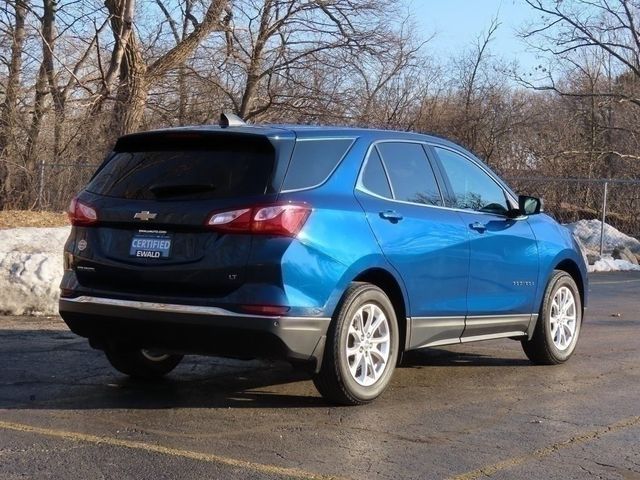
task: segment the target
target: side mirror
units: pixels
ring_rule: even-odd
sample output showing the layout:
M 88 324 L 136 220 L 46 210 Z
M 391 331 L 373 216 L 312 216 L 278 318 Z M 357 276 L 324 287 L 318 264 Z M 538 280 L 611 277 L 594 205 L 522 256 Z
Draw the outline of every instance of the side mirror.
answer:
M 520 213 L 523 215 L 532 215 L 541 213 L 543 210 L 543 200 L 535 197 L 520 195 L 518 199 Z

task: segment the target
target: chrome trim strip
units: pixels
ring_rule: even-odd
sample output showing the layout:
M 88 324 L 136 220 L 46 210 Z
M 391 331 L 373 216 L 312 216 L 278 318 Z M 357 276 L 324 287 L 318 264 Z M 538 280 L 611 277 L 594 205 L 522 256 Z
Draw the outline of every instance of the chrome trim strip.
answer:
M 493 315 L 471 316 L 466 317 L 466 322 L 467 326 L 473 326 L 494 325 L 507 324 L 516 322 L 516 323 L 524 319 L 530 320 L 532 314 L 516 314 L 512 315 Z
M 436 148 L 441 148 L 446 149 L 462 156 L 480 168 L 504 193 L 515 205 L 517 203 L 512 194 L 505 187 L 506 183 L 502 184 L 500 179 L 492 172 L 488 171 L 486 167 L 462 152 L 448 146 L 428 141 L 400 139 L 396 140 L 392 139 L 385 139 L 372 142 L 365 154 L 365 158 L 358 173 L 355 189 L 361 192 L 383 200 L 403 204 L 461 212 L 482 215 L 497 216 L 502 218 L 509 219 L 506 215 L 459 208 L 410 202 L 384 197 L 369 190 L 365 187 L 362 181 L 363 173 L 370 154 L 372 149 L 376 147 L 378 143 L 413 143 Z M 378 156 L 382 157 L 378 150 Z M 529 218 L 525 216 L 521 219 Z M 443 195 L 441 190 L 441 196 Z
M 480 335 L 465 337 L 461 337 L 460 340 L 461 343 L 466 343 L 485 340 L 499 339 L 503 338 L 516 337 L 524 337 L 527 335 L 526 332 L 518 331 L 513 331 L 511 332 L 504 332 L 488 334 Z
M 513 318 L 517 318 L 519 319 L 529 317 L 533 315 L 537 317 L 537 314 L 529 314 L 512 314 L 490 315 L 484 315 L 466 316 L 462 315 L 446 316 L 430 316 L 410 317 L 413 319 L 423 321 L 421 320 L 447 321 L 465 319 L 490 319 Z
M 358 136 L 334 136 L 332 137 L 308 137 L 302 138 L 296 137 L 296 142 L 323 141 L 346 140 L 350 140 L 354 141 L 358 139 Z
M 102 305 L 125 308 L 148 311 L 156 311 L 168 313 L 177 313 L 198 315 L 221 316 L 251 318 L 261 318 L 270 320 L 288 317 L 245 314 L 234 312 L 218 307 L 211 307 L 151 302 L 147 302 L 88 296 L 82 296 L 73 298 L 61 298 L 60 302 L 70 302 L 74 303 Z M 321 317 L 307 317 L 319 320 L 329 320 L 329 318 Z

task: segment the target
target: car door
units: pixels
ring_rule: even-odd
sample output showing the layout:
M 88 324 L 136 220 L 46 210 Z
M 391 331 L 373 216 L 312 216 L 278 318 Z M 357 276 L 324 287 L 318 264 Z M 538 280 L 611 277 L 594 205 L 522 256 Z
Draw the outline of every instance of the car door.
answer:
M 409 299 L 410 315 L 410 348 L 456 342 L 464 329 L 464 317 L 466 313 L 466 294 L 469 262 L 468 233 L 464 224 L 456 213 L 443 208 L 443 199 L 434 170 L 426 153 L 425 146 L 420 143 L 395 141 L 376 142 L 370 149 L 361 173 L 356 190 L 356 196 L 363 208 L 375 236 L 385 256 L 402 277 Z
M 534 301 L 538 271 L 538 253 L 536 240 L 526 217 L 509 215 L 514 201 L 498 182 L 476 161 L 452 149 L 436 146 L 434 148 L 446 181 L 450 207 L 456 208 L 469 233 L 470 257 L 466 326 L 461 341 L 469 341 L 504 336 L 512 336 L 526 332 L 534 309 Z

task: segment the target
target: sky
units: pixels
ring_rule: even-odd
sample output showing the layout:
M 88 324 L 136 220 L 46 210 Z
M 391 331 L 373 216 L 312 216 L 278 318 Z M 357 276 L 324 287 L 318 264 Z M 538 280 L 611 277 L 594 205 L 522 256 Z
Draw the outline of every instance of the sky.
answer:
M 474 43 L 479 35 L 486 33 L 493 17 L 497 16 L 500 25 L 490 46 L 492 53 L 501 56 L 508 61 L 517 60 L 522 71 L 529 71 L 541 62 L 536 62 L 536 54 L 528 49 L 517 36 L 516 31 L 525 24 L 537 18 L 537 14 L 522 0 L 412 0 L 409 5 L 420 30 L 425 37 L 436 34 L 427 47 L 431 53 L 440 58 L 455 54 Z

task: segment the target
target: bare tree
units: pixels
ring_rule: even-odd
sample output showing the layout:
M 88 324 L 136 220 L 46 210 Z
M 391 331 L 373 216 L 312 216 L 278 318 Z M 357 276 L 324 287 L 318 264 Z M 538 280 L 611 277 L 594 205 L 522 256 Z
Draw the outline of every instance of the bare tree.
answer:
M 205 79 L 218 87 L 225 95 L 230 106 L 242 117 L 251 120 L 258 120 L 274 110 L 295 108 L 293 104 L 304 105 L 322 100 L 316 98 L 318 82 L 334 74 L 337 69 L 346 68 L 358 57 L 364 58 L 383 53 L 392 45 L 392 30 L 388 15 L 396 6 L 397 1 L 355 0 L 306 1 L 292 0 L 238 0 L 233 5 L 228 32 L 224 40 L 210 46 L 211 55 L 221 59 L 221 72 L 208 72 Z
M 640 130 L 637 122 L 631 121 L 640 115 L 640 3 L 632 0 L 575 0 L 563 2 L 536 0 L 525 0 L 530 7 L 542 14 L 540 21 L 526 26 L 521 35 L 550 59 L 548 65 L 538 68 L 536 74 L 528 77 L 518 76 L 522 84 L 537 90 L 548 90 L 575 100 L 574 107 L 583 128 L 580 141 L 563 147 L 566 162 L 588 176 L 639 175 L 640 169 L 628 161 L 638 156 Z
M 3 208 L 12 189 L 8 165 L 9 160 L 7 152 L 12 136 L 12 132 L 15 127 L 18 113 L 18 94 L 20 87 L 23 51 L 26 33 L 25 24 L 28 11 L 28 4 L 26 0 L 16 0 L 13 5 L 13 23 L 10 27 L 11 45 L 11 51 L 8 66 L 8 72 L 4 95 L 4 100 L 0 106 L 0 209 Z
M 109 72 L 119 69 L 119 79 L 112 121 L 112 131 L 117 134 L 129 133 L 135 131 L 141 122 L 150 88 L 155 82 L 169 71 L 178 68 L 212 31 L 223 29 L 222 16 L 228 0 L 211 0 L 203 19 L 190 34 L 181 39 L 175 46 L 149 64 L 145 60 L 141 46 L 135 33 L 132 29 L 133 17 L 133 0 L 107 0 L 106 5 L 111 16 L 111 24 L 116 44 L 114 52 L 122 50 L 122 54 L 113 54 Z M 110 83 L 108 73 L 103 82 L 106 86 Z M 102 93 L 100 99 L 105 97 L 107 93 Z
M 575 66 L 579 60 L 575 55 L 585 55 L 590 56 L 599 51 L 606 55 L 606 63 L 616 74 L 634 78 L 636 85 L 640 82 L 640 4 L 632 0 L 574 0 L 563 2 L 555 0 L 523 0 L 533 9 L 543 15 L 539 23 L 533 23 L 525 27 L 520 35 L 542 52 L 552 56 L 561 65 L 568 63 Z M 540 77 L 530 81 L 524 80 L 530 87 L 553 90 L 563 95 L 609 97 L 621 102 L 628 102 L 640 108 L 640 94 L 638 90 L 617 89 L 613 91 L 601 90 L 590 93 L 568 91 L 559 86 L 552 68 L 542 68 Z

